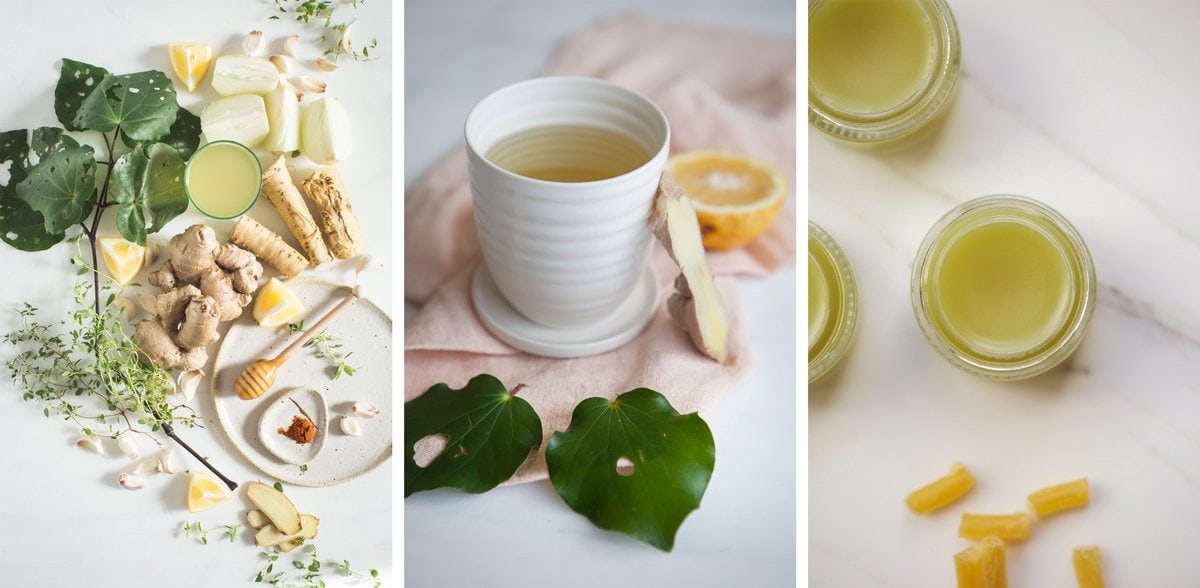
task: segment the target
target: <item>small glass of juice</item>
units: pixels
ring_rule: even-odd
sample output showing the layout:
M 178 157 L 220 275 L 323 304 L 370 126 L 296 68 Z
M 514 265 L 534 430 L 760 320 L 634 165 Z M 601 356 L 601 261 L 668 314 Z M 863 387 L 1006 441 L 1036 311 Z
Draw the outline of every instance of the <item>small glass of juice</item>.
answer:
M 808 247 L 808 280 L 809 382 L 812 383 L 830 371 L 848 351 L 854 335 L 858 313 L 858 295 L 855 280 L 848 260 L 841 248 L 822 228 L 810 221 Z
M 187 163 L 184 176 L 185 188 L 190 201 L 204 215 L 216 219 L 231 219 L 242 215 L 254 205 L 261 191 L 263 169 L 258 158 L 248 147 L 233 141 L 221 140 L 207 143 L 194 153 Z
M 1021 196 L 999 195 L 973 199 L 953 209 L 935 224 L 922 244 L 915 260 L 911 284 L 912 303 L 920 328 L 933 347 L 951 363 L 971 373 L 998 380 L 1016 380 L 1042 373 L 1066 359 L 1079 345 L 1093 312 L 1096 295 L 1096 279 L 1092 258 L 1080 234 L 1060 213 L 1041 203 Z

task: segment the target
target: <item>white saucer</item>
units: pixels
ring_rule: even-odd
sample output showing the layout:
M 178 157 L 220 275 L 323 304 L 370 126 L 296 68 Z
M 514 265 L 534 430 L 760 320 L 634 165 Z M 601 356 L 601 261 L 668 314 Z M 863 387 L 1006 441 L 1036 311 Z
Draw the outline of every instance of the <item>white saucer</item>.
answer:
M 502 295 L 489 273 L 485 264 L 481 263 L 475 273 L 472 282 L 472 300 L 477 314 L 486 328 L 500 340 L 516 349 L 537 355 L 558 358 L 570 358 L 600 354 L 621 346 L 635 338 L 647 326 L 657 310 L 659 295 L 658 281 L 653 270 L 648 264 L 642 276 L 635 284 L 629 296 L 608 318 L 597 324 L 585 328 L 557 329 L 534 322 L 522 315 Z

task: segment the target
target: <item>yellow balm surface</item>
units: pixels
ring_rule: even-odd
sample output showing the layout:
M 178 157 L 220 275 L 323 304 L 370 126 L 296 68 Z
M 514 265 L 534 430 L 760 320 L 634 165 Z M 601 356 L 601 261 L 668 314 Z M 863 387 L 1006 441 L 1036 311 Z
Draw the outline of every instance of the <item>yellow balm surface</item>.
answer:
M 830 286 L 820 265 L 811 250 L 808 257 L 808 324 L 809 346 L 810 351 L 817 344 L 829 321 L 830 309 Z
M 857 318 L 857 290 L 849 262 L 836 242 L 818 226 L 810 222 L 808 247 L 809 319 L 809 382 L 814 381 L 829 371 L 846 353 L 851 343 Z
M 913 0 L 824 0 L 809 13 L 809 73 L 811 86 L 832 106 L 845 111 L 859 113 L 878 113 L 890 110 L 904 103 L 918 91 L 931 75 L 934 65 L 935 28 L 924 8 Z
M 185 174 L 185 182 L 189 198 L 194 206 L 207 216 L 224 219 L 240 216 L 253 205 L 259 194 L 262 181 L 261 163 L 251 150 L 238 143 L 230 141 L 217 141 L 207 144 L 197 151 L 188 162 Z
M 964 231 L 946 245 L 935 268 L 932 283 L 932 295 L 945 328 L 962 344 L 978 353 L 995 357 L 1012 357 L 1029 353 L 1053 338 L 1068 318 L 1073 298 L 1072 272 L 1067 254 L 1045 229 L 1025 220 L 1001 217 L 985 219 Z

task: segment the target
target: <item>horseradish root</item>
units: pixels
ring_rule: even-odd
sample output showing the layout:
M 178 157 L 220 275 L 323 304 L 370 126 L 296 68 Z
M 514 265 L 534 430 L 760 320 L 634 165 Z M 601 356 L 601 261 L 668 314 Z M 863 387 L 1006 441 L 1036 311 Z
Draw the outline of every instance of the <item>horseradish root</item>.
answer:
M 289 230 L 300 244 L 312 266 L 319 266 L 333 259 L 321 235 L 321 230 L 302 198 L 300 193 L 293 183 L 285 164 L 285 157 L 279 156 L 271 166 L 264 172 L 262 188 L 263 194 L 284 220 Z
M 349 259 L 359 254 L 362 250 L 362 239 L 358 222 L 351 207 L 346 189 L 339 172 L 335 166 L 326 166 L 314 173 L 302 183 L 305 194 L 314 202 L 332 253 L 338 259 Z
M 728 346 L 728 327 L 725 309 L 707 261 L 701 239 L 700 229 L 693 206 L 669 174 L 664 173 L 655 199 L 654 220 L 655 234 L 682 271 L 675 281 L 675 292 L 668 300 L 668 309 L 672 318 L 689 333 L 694 344 L 702 353 L 723 364 L 730 361 Z
M 296 276 L 309 266 L 309 261 L 304 255 L 286 243 L 279 235 L 268 229 L 247 215 L 243 215 L 234 225 L 230 238 L 231 242 L 253 253 L 289 279 Z

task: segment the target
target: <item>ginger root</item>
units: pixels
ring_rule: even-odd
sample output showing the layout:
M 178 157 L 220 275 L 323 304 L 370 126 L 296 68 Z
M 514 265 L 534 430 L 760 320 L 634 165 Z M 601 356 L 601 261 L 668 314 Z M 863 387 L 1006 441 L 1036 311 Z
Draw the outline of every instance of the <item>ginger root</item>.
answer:
M 262 188 L 263 194 L 284 220 L 289 230 L 297 240 L 312 265 L 318 266 L 333 260 L 321 234 L 321 230 L 293 182 L 285 164 L 285 158 L 281 154 L 264 173 Z
M 251 300 L 263 269 L 254 255 L 233 245 L 219 243 L 213 230 L 205 225 L 195 225 L 170 240 L 170 258 L 149 276 L 149 282 L 163 291 L 154 300 L 154 317 L 140 322 L 136 325 L 136 336 L 140 347 L 148 360 L 165 368 L 199 369 L 207 362 L 206 347 L 219 338 L 218 326 L 220 322 L 238 317 Z
M 358 221 L 350 205 L 348 193 L 336 166 L 326 166 L 314 173 L 302 182 L 303 191 L 314 203 L 321 219 L 324 232 L 329 241 L 330 250 L 337 259 L 349 259 L 361 253 L 363 244 Z
M 286 243 L 280 236 L 245 214 L 235 223 L 230 238 L 231 242 L 251 252 L 272 266 L 288 279 L 293 278 L 309 266 L 309 260 L 301 253 Z
M 708 264 L 695 211 L 690 201 L 669 173 L 664 173 L 654 200 L 654 233 L 682 271 L 674 283 L 676 292 L 668 298 L 668 310 L 673 320 L 688 332 L 694 344 L 702 353 L 723 364 L 731 362 L 728 347 L 728 330 L 727 317 L 721 297 Z

